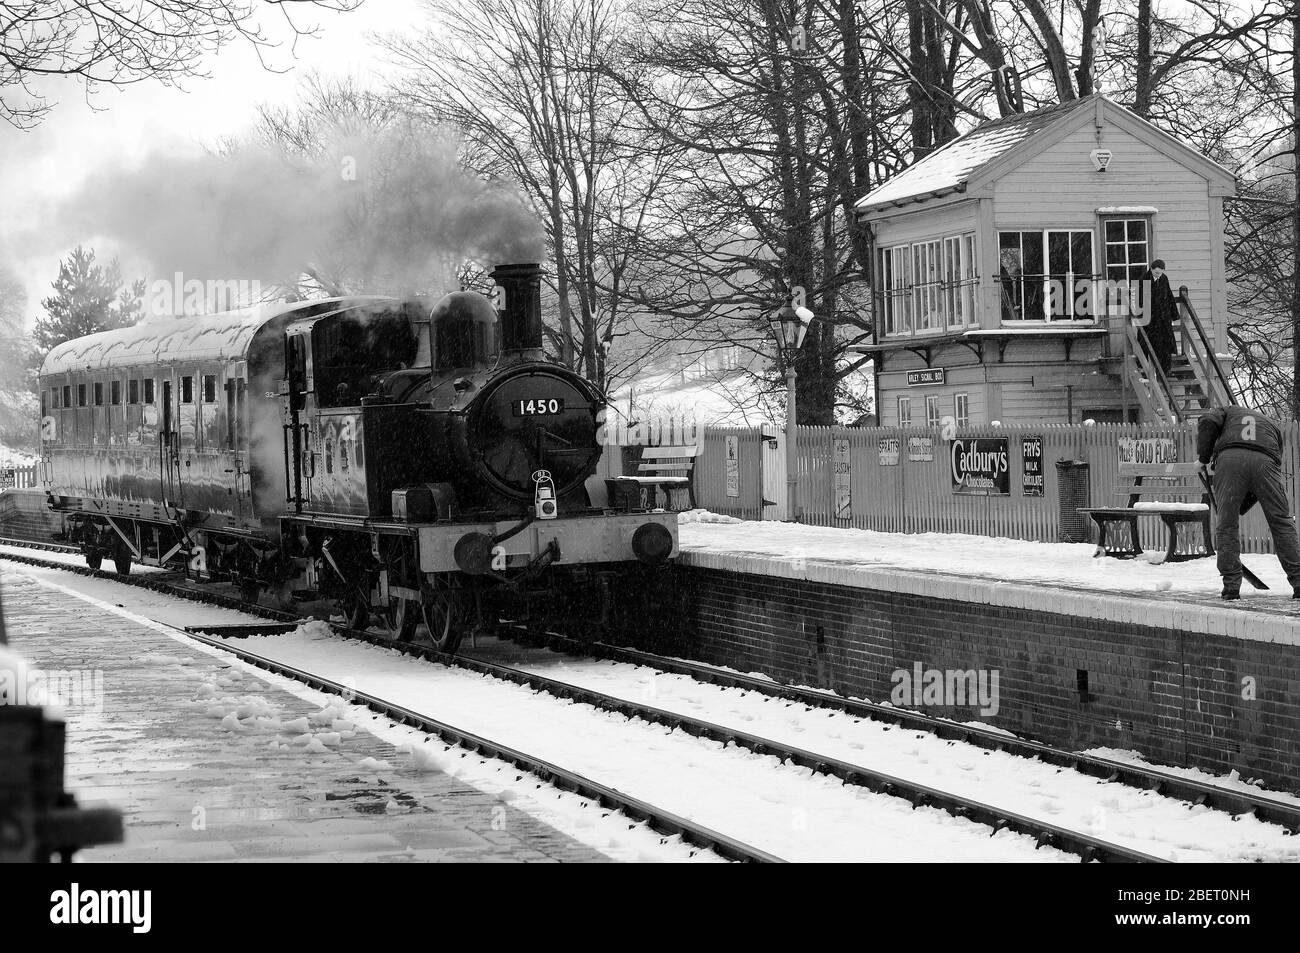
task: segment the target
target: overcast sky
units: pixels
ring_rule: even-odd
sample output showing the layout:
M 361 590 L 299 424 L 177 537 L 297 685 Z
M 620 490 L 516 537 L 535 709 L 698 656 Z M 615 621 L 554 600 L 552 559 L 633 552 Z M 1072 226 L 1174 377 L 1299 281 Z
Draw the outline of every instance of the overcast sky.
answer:
M 71 248 L 41 247 L 40 226 L 50 209 L 103 163 L 114 160 L 136 161 L 153 151 L 180 154 L 200 151 L 224 136 L 240 134 L 250 126 L 259 103 L 292 103 L 299 83 L 308 71 L 354 75 L 364 79 L 391 72 L 384 55 L 366 34 L 421 27 L 426 19 L 418 0 L 367 0 L 359 10 L 345 14 L 313 10 L 299 21 L 317 23 L 321 30 L 315 38 L 301 38 L 291 51 L 292 35 L 272 18 L 266 20 L 268 34 L 283 43 L 266 57 L 283 74 L 265 71 L 256 54 L 246 43 L 233 44 L 203 64 L 210 77 L 188 79 L 181 90 L 150 83 L 100 90 L 89 107 L 81 87 L 71 80 L 54 80 L 42 88 L 58 104 L 39 127 L 22 133 L 0 122 L 0 258 L 16 269 L 28 290 L 27 312 L 29 324 L 34 321 L 57 273 L 59 261 Z M 102 236 L 86 235 L 83 240 L 105 261 L 116 252 Z

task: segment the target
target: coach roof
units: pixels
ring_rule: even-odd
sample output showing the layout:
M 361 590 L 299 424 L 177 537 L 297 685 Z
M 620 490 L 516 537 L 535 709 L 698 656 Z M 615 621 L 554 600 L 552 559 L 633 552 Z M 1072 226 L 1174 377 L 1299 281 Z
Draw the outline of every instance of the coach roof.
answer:
M 245 359 L 252 341 L 258 331 L 273 320 L 288 315 L 305 316 L 390 300 L 383 298 L 333 298 L 320 300 L 264 305 L 246 309 L 207 315 L 150 317 L 133 326 L 87 335 L 56 346 L 45 357 L 40 373 L 44 375 L 118 367 L 183 362 L 229 361 Z

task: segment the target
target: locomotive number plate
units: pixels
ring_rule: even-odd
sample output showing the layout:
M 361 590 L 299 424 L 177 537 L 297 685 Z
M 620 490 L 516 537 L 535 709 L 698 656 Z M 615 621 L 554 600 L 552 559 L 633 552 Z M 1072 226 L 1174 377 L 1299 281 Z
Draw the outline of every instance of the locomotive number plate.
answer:
M 557 415 L 564 412 L 564 400 L 560 398 L 528 398 L 512 401 L 512 412 L 515 417 Z

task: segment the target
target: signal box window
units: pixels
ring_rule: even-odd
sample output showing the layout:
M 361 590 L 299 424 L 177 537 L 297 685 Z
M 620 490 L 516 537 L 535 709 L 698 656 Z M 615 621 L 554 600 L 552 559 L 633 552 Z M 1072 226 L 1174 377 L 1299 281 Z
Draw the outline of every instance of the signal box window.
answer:
M 958 427 L 964 427 L 969 426 L 969 395 L 966 393 L 959 393 L 954 396 L 955 410 L 955 421 Z
M 926 401 L 927 426 L 932 427 L 936 427 L 940 426 L 940 402 L 938 396 L 927 396 Z
M 898 426 L 901 428 L 906 428 L 911 426 L 911 398 L 900 397 L 898 400 Z
M 153 404 L 155 401 L 155 383 L 154 379 L 144 379 L 144 404 Z
M 139 404 L 139 379 L 133 379 L 128 381 L 128 404 L 134 405 Z
M 194 380 L 192 376 L 183 376 L 181 383 L 181 402 L 185 404 L 192 404 L 194 401 L 194 390 L 193 386 Z
M 100 382 L 96 382 L 93 384 L 94 392 L 94 406 L 102 406 L 104 402 L 103 384 Z
M 217 379 L 215 375 L 203 375 L 203 401 L 206 403 L 214 403 L 216 400 L 216 385 Z
M 121 382 L 118 380 L 113 380 L 110 385 L 110 403 L 115 406 L 121 404 Z
M 87 390 L 85 384 L 77 384 L 77 404 L 79 407 L 83 407 L 87 405 Z

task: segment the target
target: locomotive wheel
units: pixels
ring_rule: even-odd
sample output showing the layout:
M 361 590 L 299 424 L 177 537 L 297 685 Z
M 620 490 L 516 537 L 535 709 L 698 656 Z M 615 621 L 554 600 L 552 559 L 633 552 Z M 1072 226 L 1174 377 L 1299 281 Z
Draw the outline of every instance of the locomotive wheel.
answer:
M 257 603 L 260 593 L 260 587 L 256 580 L 241 576 L 238 586 L 239 595 L 242 600 L 249 603 Z
M 407 642 L 411 640 L 419 620 L 419 614 L 416 605 L 408 600 L 394 597 L 390 599 L 388 606 L 380 613 L 384 628 L 389 637 L 397 641 Z
M 455 652 L 464 635 L 464 629 L 461 624 L 458 602 L 453 592 L 445 590 L 421 605 L 423 621 L 428 631 L 428 639 L 438 651 L 450 654 Z
M 101 567 L 103 559 L 103 553 L 99 551 L 86 552 L 85 558 L 86 564 L 90 569 L 98 571 Z

